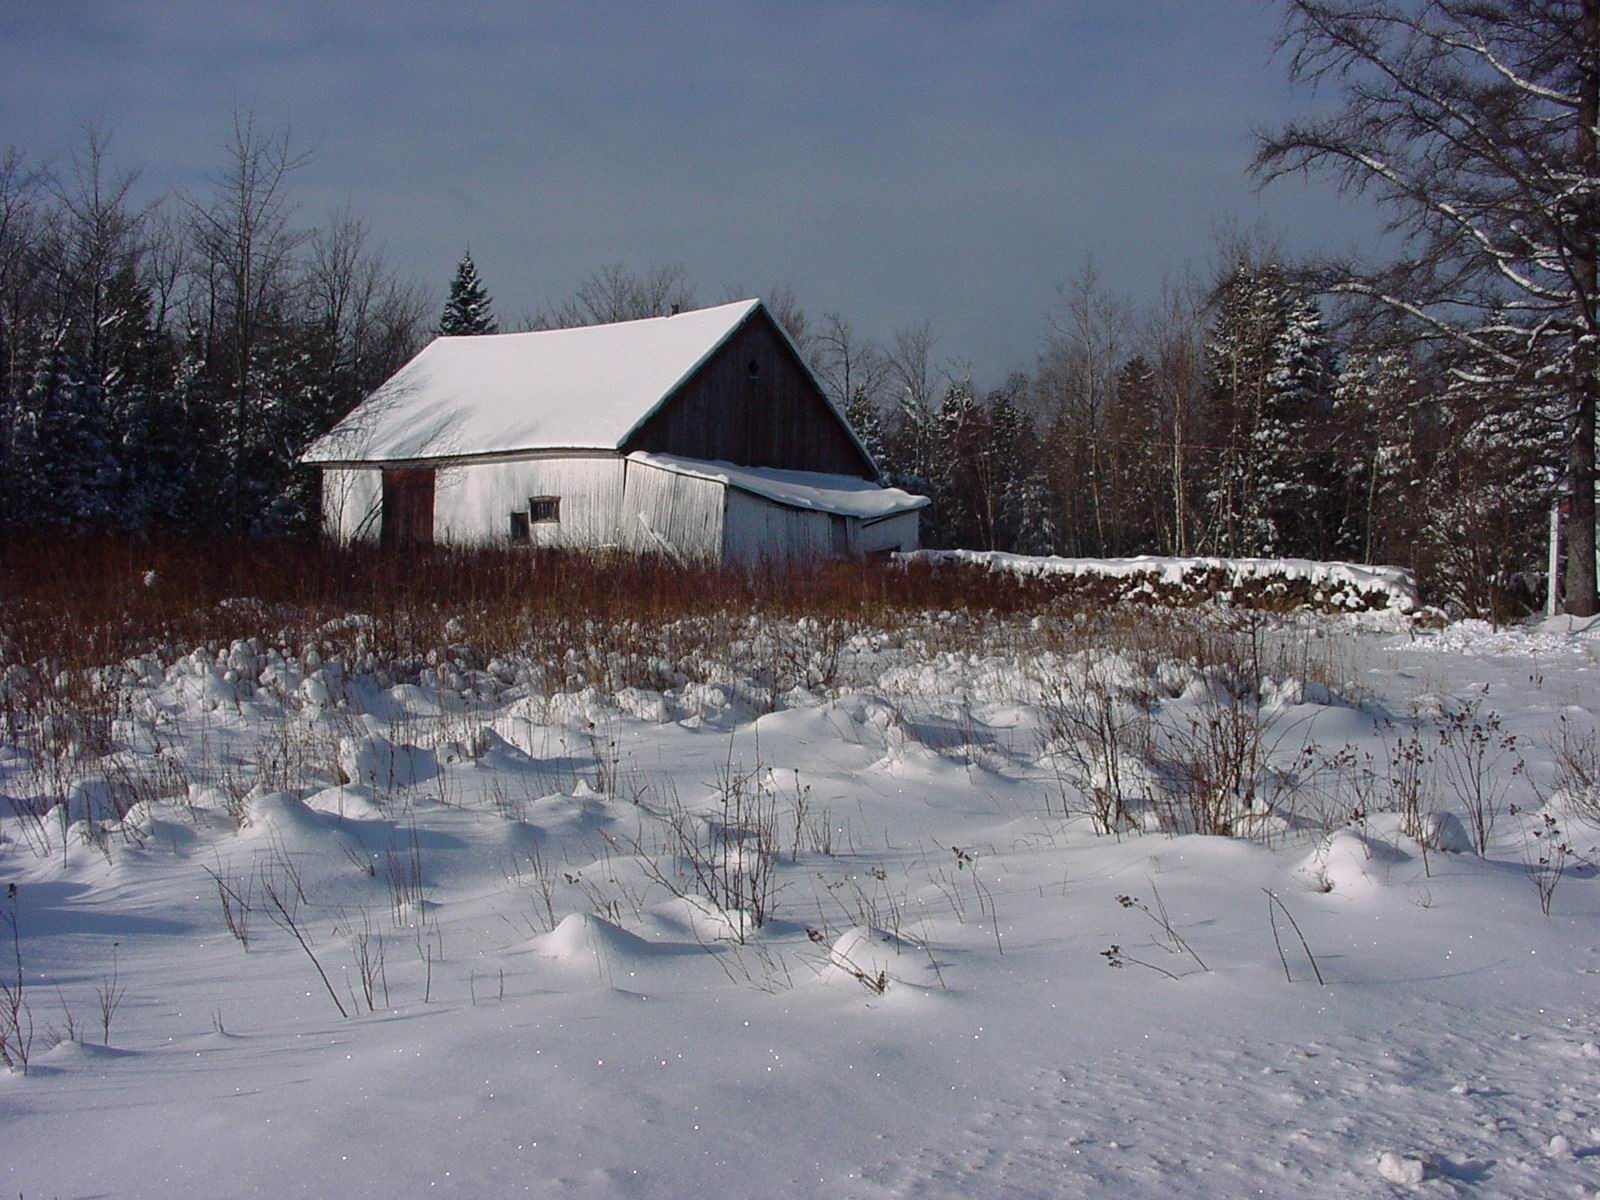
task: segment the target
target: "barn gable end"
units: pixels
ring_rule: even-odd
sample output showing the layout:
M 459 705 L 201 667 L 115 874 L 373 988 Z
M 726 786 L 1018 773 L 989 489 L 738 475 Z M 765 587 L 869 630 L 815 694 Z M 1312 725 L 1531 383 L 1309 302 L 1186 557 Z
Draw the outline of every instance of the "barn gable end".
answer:
M 624 453 L 642 451 L 749 466 L 808 471 L 876 480 L 878 473 L 778 326 L 762 306 L 756 306 L 750 315 L 694 373 L 628 435 L 621 448 Z

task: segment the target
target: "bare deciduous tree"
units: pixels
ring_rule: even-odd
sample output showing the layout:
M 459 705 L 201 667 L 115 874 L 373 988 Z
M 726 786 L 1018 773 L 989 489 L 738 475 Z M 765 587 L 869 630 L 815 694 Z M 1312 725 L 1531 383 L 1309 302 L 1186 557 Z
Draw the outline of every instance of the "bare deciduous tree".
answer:
M 695 307 L 694 293 L 682 265 L 664 265 L 652 267 L 640 275 L 618 262 L 601 267 L 580 285 L 572 299 L 552 312 L 546 323 L 559 328 L 594 325 L 664 316 Z
M 930 475 L 933 452 L 933 425 L 939 393 L 951 380 L 949 372 L 941 370 L 934 363 L 934 348 L 939 339 L 930 318 L 898 330 L 886 358 L 887 376 L 901 415 L 901 426 L 908 438 L 907 457 L 913 478 L 924 479 Z
M 1326 115 L 1297 122 L 1261 139 L 1254 169 L 1266 181 L 1294 172 L 1330 171 L 1344 190 L 1372 195 L 1384 209 L 1402 254 L 1386 265 L 1329 264 L 1323 282 L 1328 289 L 1404 315 L 1420 338 L 1453 345 L 1486 374 L 1485 385 L 1522 388 L 1533 405 L 1562 393 L 1567 417 L 1567 607 L 1577 615 L 1595 614 L 1595 420 L 1600 381 L 1600 158 L 1596 127 L 1600 114 L 1600 0 L 1285 0 L 1286 22 L 1281 41 L 1294 80 L 1338 87 L 1343 104 Z
M 842 410 L 858 397 L 875 404 L 880 401 L 888 376 L 888 363 L 879 349 L 872 343 L 858 334 L 851 323 L 837 312 L 823 313 L 821 329 L 812 338 L 811 363 L 831 400 Z
M 244 486 L 259 400 L 252 387 L 252 368 L 268 319 L 286 287 L 293 254 L 307 236 L 291 227 L 293 209 L 288 190 L 290 176 L 309 161 L 309 154 L 293 151 L 289 129 L 272 134 L 258 127 L 253 111 L 235 111 L 226 153 L 228 160 L 208 200 L 188 199 L 199 270 L 203 278 L 205 319 L 211 346 L 227 345 L 232 368 L 230 381 L 231 401 L 230 457 L 232 524 L 239 529 L 245 521 Z
M 1057 288 L 1057 302 L 1048 316 L 1049 333 L 1039 372 L 1039 384 L 1054 417 L 1065 420 L 1086 452 L 1084 469 L 1096 542 L 1103 547 L 1112 543 L 1107 524 L 1113 519 L 1107 512 L 1105 452 L 1109 437 L 1105 419 L 1115 391 L 1117 374 L 1126 360 L 1126 340 L 1133 323 L 1124 302 L 1104 289 L 1094 262 L 1086 260 L 1074 280 Z

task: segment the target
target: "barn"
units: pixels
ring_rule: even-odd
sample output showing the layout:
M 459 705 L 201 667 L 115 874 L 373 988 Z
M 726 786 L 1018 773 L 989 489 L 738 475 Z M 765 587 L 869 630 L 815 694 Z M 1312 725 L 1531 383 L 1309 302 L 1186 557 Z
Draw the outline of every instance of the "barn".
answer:
M 692 561 L 742 565 L 917 549 L 920 497 L 882 485 L 877 465 L 817 382 L 788 336 L 757 299 L 662 317 L 578 328 L 436 339 L 305 453 L 300 461 L 321 471 L 323 529 L 340 543 L 377 540 L 387 545 L 513 543 L 581 549 L 610 547 Z

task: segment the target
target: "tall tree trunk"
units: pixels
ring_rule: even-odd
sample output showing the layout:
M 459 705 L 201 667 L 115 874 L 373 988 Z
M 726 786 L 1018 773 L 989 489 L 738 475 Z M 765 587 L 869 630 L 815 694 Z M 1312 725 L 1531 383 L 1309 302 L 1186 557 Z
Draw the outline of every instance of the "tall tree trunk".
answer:
M 1175 419 L 1172 450 L 1172 481 L 1173 527 L 1172 552 L 1180 557 L 1187 553 L 1187 546 L 1184 516 L 1184 481 L 1183 458 L 1184 432 L 1181 415 Z
M 1568 475 L 1570 483 L 1566 532 L 1567 548 L 1565 610 L 1572 615 L 1591 616 L 1597 614 L 1596 543 L 1596 507 L 1595 500 L 1596 472 L 1595 443 L 1596 436 L 1595 355 L 1586 349 L 1578 358 L 1579 379 L 1575 381 L 1575 414 L 1573 436 L 1569 451 Z
M 1591 194 L 1582 198 L 1574 267 L 1579 280 L 1578 297 L 1583 308 L 1572 382 L 1573 400 L 1573 425 L 1568 464 L 1569 496 L 1568 500 L 1566 612 L 1581 616 L 1596 615 L 1596 551 L 1595 458 L 1597 370 L 1596 335 L 1597 227 L 1600 220 L 1600 199 Z M 1597 152 L 1596 126 L 1600 119 L 1600 0 L 1583 0 L 1583 52 L 1577 134 L 1578 168 L 1592 183 L 1600 177 L 1600 156 Z

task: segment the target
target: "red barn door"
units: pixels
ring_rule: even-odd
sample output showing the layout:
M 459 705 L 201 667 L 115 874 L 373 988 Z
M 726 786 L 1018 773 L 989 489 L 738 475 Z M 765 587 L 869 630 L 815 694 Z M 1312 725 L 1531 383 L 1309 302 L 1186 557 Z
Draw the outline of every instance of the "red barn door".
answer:
M 380 540 L 384 547 L 431 545 L 433 538 L 435 472 L 430 469 L 384 469 L 382 477 L 382 516 Z

